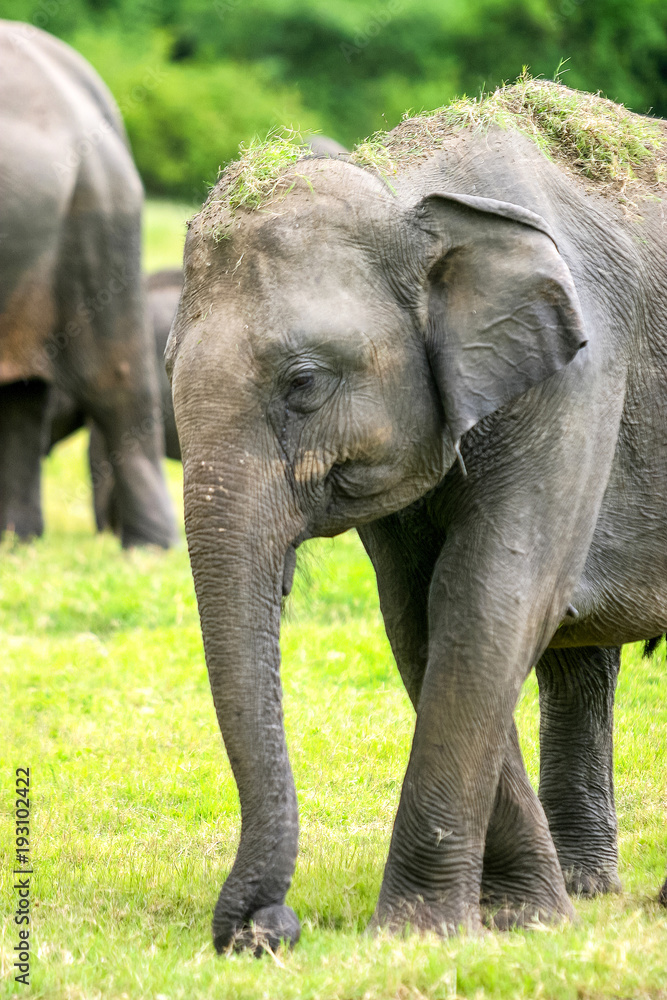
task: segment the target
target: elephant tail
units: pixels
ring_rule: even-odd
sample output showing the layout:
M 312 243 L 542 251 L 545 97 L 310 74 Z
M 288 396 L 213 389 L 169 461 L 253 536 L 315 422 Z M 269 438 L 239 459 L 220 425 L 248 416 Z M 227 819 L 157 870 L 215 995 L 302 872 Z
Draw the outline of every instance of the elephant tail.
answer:
M 655 652 L 663 638 L 667 638 L 667 636 L 659 635 L 645 641 L 643 654 L 645 658 L 649 658 Z

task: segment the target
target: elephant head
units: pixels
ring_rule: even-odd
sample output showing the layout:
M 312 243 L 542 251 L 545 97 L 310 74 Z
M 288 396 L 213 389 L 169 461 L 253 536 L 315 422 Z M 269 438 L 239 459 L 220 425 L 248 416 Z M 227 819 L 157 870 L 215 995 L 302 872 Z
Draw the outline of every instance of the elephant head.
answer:
M 296 936 L 283 904 L 296 861 L 298 829 L 296 798 L 285 741 L 281 704 L 279 632 L 281 597 L 290 590 L 296 547 L 309 536 L 334 534 L 406 507 L 439 483 L 456 458 L 460 436 L 478 421 L 568 364 L 584 341 L 578 304 L 569 272 L 543 219 L 515 205 L 435 191 L 415 200 L 398 196 L 371 172 L 337 160 L 309 160 L 287 175 L 285 192 L 262 210 L 229 212 L 214 194 L 190 228 L 185 251 L 185 286 L 166 352 L 184 461 L 186 526 L 214 703 L 241 799 L 242 833 L 236 861 L 219 897 L 213 924 L 215 944 L 221 950 L 253 919 L 266 925 L 268 936 Z

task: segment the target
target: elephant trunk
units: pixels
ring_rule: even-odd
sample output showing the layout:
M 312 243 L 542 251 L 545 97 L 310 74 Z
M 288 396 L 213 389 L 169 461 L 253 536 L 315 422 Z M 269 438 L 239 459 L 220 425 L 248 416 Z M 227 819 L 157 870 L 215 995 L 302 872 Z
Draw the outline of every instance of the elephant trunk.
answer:
M 216 713 L 239 792 L 242 820 L 241 837 L 236 860 L 220 894 L 213 919 L 214 944 L 220 952 L 268 907 L 281 912 L 294 869 L 299 835 L 296 795 L 284 734 L 279 647 L 281 601 L 285 571 L 294 562 L 292 543 L 301 529 L 280 462 L 258 458 L 251 448 L 222 446 L 218 443 L 235 439 L 218 428 L 215 445 L 188 447 L 184 463 L 186 530 L 200 614 L 208 670 Z M 298 922 L 291 914 L 297 929 L 280 935 L 298 937 Z

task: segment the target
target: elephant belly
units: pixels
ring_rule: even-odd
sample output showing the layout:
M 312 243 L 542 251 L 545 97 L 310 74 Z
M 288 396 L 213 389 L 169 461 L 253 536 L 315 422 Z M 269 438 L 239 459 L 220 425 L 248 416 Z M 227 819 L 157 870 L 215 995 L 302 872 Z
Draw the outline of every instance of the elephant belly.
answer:
M 557 631 L 551 643 L 553 647 L 592 645 L 611 646 L 650 638 L 667 632 L 667 475 L 651 494 L 643 491 L 628 491 L 622 496 L 616 495 L 614 508 L 606 503 L 599 520 L 583 574 L 570 601 L 578 616 L 570 614 Z
M 551 646 L 615 645 L 654 637 L 667 631 L 667 347 L 658 335 L 647 336 L 646 330 L 628 377 L 623 411 L 612 468 L 583 573 L 571 601 L 578 614 L 576 621 L 567 620 L 557 631 Z
M 47 262 L 39 259 L 33 267 L 23 273 L 17 285 L 7 297 L 0 318 L 0 385 L 24 379 L 39 378 L 50 381 L 52 377 L 52 365 L 45 349 L 48 336 L 52 333 L 55 321 L 55 308 L 50 271 Z

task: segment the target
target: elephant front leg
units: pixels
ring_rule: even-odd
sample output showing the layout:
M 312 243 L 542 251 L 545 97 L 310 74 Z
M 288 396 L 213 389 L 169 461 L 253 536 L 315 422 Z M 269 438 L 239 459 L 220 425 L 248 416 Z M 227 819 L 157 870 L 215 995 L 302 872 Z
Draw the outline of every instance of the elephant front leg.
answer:
M 41 502 L 41 458 L 46 442 L 46 414 L 48 391 L 47 384 L 39 379 L 0 386 L 0 536 L 4 530 L 12 530 L 19 539 L 26 540 L 43 534 L 43 520 Z
M 515 725 L 512 725 L 491 819 L 487 831 L 483 865 L 481 899 L 485 922 L 502 930 L 552 919 L 559 914 L 566 918 L 573 918 L 574 911 L 568 899 L 562 873 L 545 814 L 526 773 Z
M 543 639 L 534 622 L 550 629 L 550 600 L 545 600 L 542 616 L 535 614 L 533 594 L 539 589 L 530 567 L 516 548 L 514 555 L 488 541 L 485 563 L 495 589 L 488 586 L 476 563 L 468 532 L 448 537 L 433 574 L 429 605 L 429 655 L 418 705 L 415 735 L 374 923 L 398 929 L 406 925 L 447 935 L 463 928 L 474 931 L 481 928 L 480 894 L 482 890 L 485 844 L 513 725 L 513 712 L 521 686 Z M 506 857 L 505 895 L 515 901 L 522 900 L 544 919 L 572 914 L 541 812 L 523 808 L 510 818 L 515 827 L 520 826 L 530 845 L 532 868 L 527 886 L 520 881 L 514 858 Z M 511 620 L 505 611 L 513 602 L 518 610 Z M 503 863 L 498 849 L 494 858 L 498 873 Z M 477 541 L 484 546 L 483 531 L 477 529 Z M 511 580 L 514 593 L 502 592 Z
M 614 696 L 620 663 L 620 648 L 583 647 L 570 649 L 548 649 L 536 667 L 540 698 L 540 781 L 539 796 L 545 810 L 569 891 L 587 896 L 619 891 L 617 827 L 613 779 L 613 718 Z
M 423 503 L 419 502 L 410 508 L 358 528 L 358 533 L 375 569 L 381 610 L 387 635 L 402 679 L 413 706 L 417 708 L 428 657 L 428 595 L 433 570 L 445 537 L 429 519 Z

